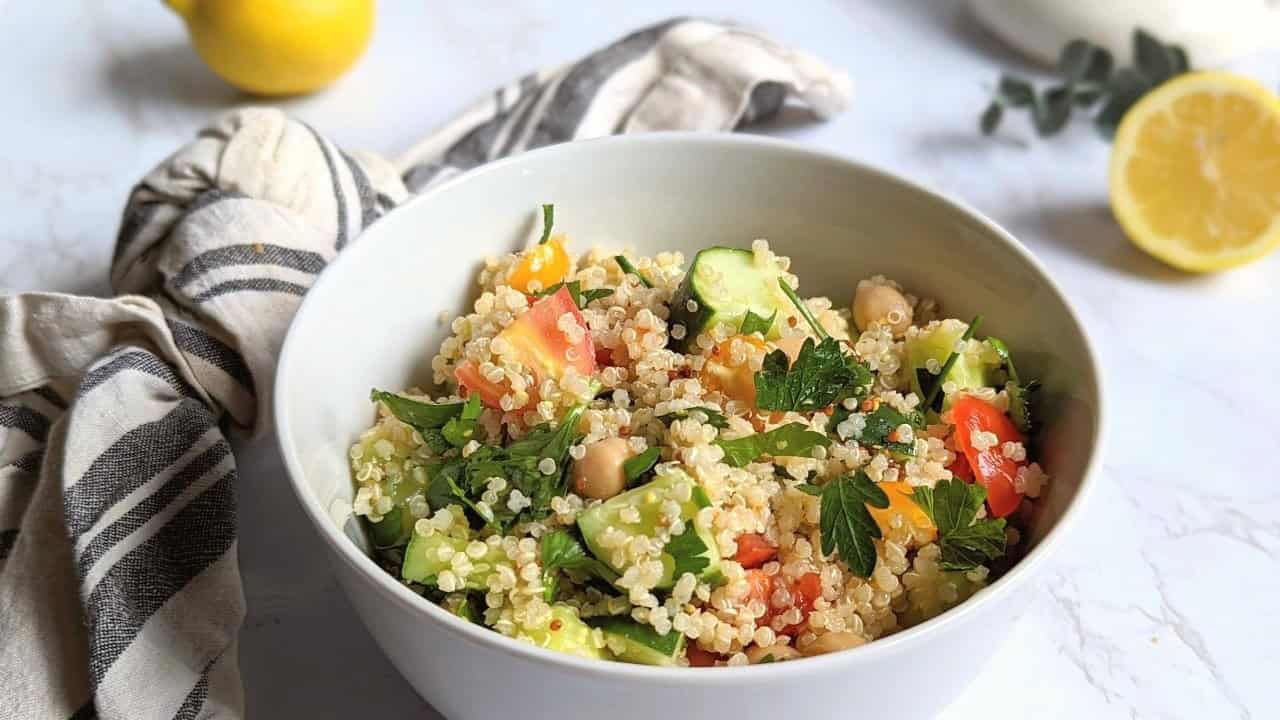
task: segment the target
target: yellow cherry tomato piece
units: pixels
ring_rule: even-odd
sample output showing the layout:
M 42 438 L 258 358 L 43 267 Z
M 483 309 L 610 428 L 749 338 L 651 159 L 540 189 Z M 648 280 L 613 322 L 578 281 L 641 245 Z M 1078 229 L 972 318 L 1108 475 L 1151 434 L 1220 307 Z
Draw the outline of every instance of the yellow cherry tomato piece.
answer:
M 891 531 L 891 518 L 895 515 L 901 515 L 903 521 L 919 528 L 927 530 L 932 538 L 936 538 L 936 527 L 928 515 L 913 499 L 914 488 L 906 481 L 880 483 L 879 486 L 888 496 L 890 503 L 887 508 L 877 508 L 867 505 L 867 509 L 885 535 Z
M 570 259 L 559 237 L 554 237 L 546 242 L 526 250 L 510 275 L 509 285 L 520 292 L 529 293 L 535 290 L 544 290 L 563 281 L 570 271 Z M 538 287 L 530 288 L 536 282 Z

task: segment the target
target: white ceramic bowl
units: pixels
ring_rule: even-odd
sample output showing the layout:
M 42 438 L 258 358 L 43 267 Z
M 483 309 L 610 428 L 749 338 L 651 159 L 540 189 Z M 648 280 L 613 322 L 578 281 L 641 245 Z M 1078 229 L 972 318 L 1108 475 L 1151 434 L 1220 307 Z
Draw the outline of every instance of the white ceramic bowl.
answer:
M 659 134 L 560 145 L 484 166 L 409 202 L 379 222 L 325 270 L 302 304 L 281 353 L 274 406 L 280 445 L 297 497 L 313 522 L 345 592 L 383 650 L 419 693 L 449 718 L 574 718 L 622 720 L 860 716 L 906 718 L 932 716 L 958 693 L 996 649 L 1029 600 L 1028 584 L 1041 572 L 1052 548 L 1074 524 L 1096 468 L 1102 415 L 1099 371 L 1082 325 L 1043 267 L 1016 240 L 979 214 L 901 179 L 850 161 L 784 143 L 742 136 Z M 1022 373 L 1043 380 L 1041 460 L 1053 478 L 1028 535 L 1031 551 L 1017 566 L 971 600 L 929 622 L 850 651 L 787 663 L 738 668 L 668 669 L 586 660 L 537 649 L 453 616 L 397 583 L 366 555 L 347 509 L 353 493 L 345 451 L 373 419 L 368 390 L 430 384 L 429 360 L 450 330 L 438 314 L 466 312 L 476 295 L 475 275 L 482 258 L 521 247 L 541 202 L 556 203 L 557 229 L 568 233 L 572 247 L 631 247 L 643 254 L 679 249 L 687 258 L 713 243 L 746 246 L 755 238 L 768 238 L 776 252 L 790 256 L 803 293 L 848 302 L 857 279 L 881 272 L 942 303 L 948 316 L 986 315 L 983 331 L 1007 340 Z

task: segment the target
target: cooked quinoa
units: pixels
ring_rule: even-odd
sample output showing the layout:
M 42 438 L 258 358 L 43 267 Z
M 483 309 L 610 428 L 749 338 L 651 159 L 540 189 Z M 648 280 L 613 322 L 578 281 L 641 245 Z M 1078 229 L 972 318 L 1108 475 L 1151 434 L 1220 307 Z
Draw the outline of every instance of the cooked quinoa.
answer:
M 625 258 L 599 248 L 571 257 L 564 237 L 553 237 L 521 253 L 485 260 L 472 312 L 448 320 L 452 331 L 430 362 L 438 392 L 376 393 L 377 420 L 348 451 L 356 489 L 353 511 L 368 521 L 381 563 L 411 588 L 445 608 L 505 635 L 577 655 L 667 665 L 736 665 L 784 660 L 857 646 L 929 619 L 972 596 L 1016 557 L 1022 523 L 1047 480 L 1028 443 L 1030 383 L 1020 382 L 1002 342 L 973 338 L 969 322 L 942 316 L 939 306 L 880 276 L 864 279 L 839 298 L 809 297 L 794 306 L 781 286 L 773 293 L 757 276 L 798 289 L 802 283 L 763 239 L 742 250 Z M 964 527 L 937 527 L 927 506 L 970 499 Z M 814 368 L 826 348 L 831 387 L 805 387 L 800 370 Z M 856 490 L 857 506 L 824 528 L 821 509 Z M 996 459 L 1003 475 L 973 475 L 972 458 Z M 751 448 L 772 432 L 788 440 Z M 733 295 L 749 284 L 756 295 L 744 302 Z M 874 554 L 852 559 L 860 546 Z

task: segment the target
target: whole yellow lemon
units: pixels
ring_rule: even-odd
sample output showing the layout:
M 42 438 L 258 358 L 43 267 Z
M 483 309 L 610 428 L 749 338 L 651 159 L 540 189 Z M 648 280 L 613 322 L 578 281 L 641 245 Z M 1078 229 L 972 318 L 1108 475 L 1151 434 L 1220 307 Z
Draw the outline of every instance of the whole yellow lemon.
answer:
M 374 0 L 167 0 L 168 4 L 184 18 L 195 49 L 209 67 L 226 81 L 248 92 L 264 95 L 288 95 L 310 92 L 331 83 L 355 62 L 367 46 L 374 24 Z

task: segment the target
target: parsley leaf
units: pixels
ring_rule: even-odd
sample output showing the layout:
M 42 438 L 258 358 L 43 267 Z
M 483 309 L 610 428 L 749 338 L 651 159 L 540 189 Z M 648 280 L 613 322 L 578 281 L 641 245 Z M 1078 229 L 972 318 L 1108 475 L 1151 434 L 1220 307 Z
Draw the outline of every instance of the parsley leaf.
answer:
M 540 542 L 541 560 L 543 568 L 544 601 L 553 602 L 558 585 L 557 572 L 561 570 L 577 570 L 593 575 L 611 584 L 618 578 L 617 573 L 603 563 L 587 553 L 581 542 L 569 532 L 565 530 L 557 530 L 542 537 Z
M 674 411 L 658 417 L 658 419 L 669 425 L 675 421 L 702 416 L 706 418 L 701 421 L 722 430 L 728 427 L 727 417 L 718 409 L 703 407 L 696 407 L 685 410 Z
M 424 443 L 436 456 L 443 455 L 455 447 L 445 436 L 442 429 L 419 429 L 419 432 L 424 439 Z
M 672 578 L 677 580 L 686 572 L 691 573 L 696 576 L 709 565 L 709 559 L 706 555 L 708 547 L 697 533 L 694 523 L 691 519 L 686 524 L 686 529 L 679 535 L 672 537 L 663 548 L 663 551 L 671 556 L 674 562 L 672 574 Z
M 661 449 L 655 446 L 647 449 L 641 453 L 624 461 L 623 468 L 628 487 L 634 484 L 652 469 L 660 459 Z
M 451 445 L 455 447 L 461 447 L 473 439 L 479 427 L 478 419 L 482 409 L 479 394 L 472 394 L 464 405 L 461 414 L 457 417 L 450 419 L 441 430 L 442 437 Z
M 411 399 L 394 393 L 373 389 L 370 394 L 371 402 L 383 402 L 395 417 L 420 431 L 441 428 L 449 421 L 462 413 L 464 403 L 429 403 Z
M 544 297 L 556 293 L 562 288 L 567 288 L 575 304 L 580 310 L 585 309 L 590 302 L 607 297 L 613 294 L 614 290 L 607 288 L 601 288 L 582 290 L 580 281 L 575 280 L 567 283 L 561 282 L 532 294 L 535 297 Z
M 455 503 L 467 507 L 486 524 L 502 530 L 520 522 L 538 519 L 548 514 L 551 500 L 563 492 L 569 447 L 579 440 L 577 421 L 586 406 L 582 404 L 569 410 L 554 430 L 545 425 L 536 427 L 524 437 L 504 447 L 483 444 L 465 458 L 456 453 L 442 462 L 428 466 L 429 479 L 426 495 L 429 504 L 434 510 Z M 516 511 L 501 502 L 491 506 L 479 504 L 490 478 L 503 477 L 511 489 L 517 489 L 531 501 L 529 507 Z M 543 473 L 538 464 L 547 457 L 556 463 L 556 470 L 550 474 Z
M 803 482 L 793 486 L 798 490 L 809 495 L 819 497 L 823 494 L 823 487 L 807 482 Z
M 767 335 L 771 329 L 777 316 L 777 309 L 769 317 L 765 318 L 757 314 L 750 310 L 748 310 L 740 326 L 739 333 L 743 335 L 749 335 L 756 332 Z
M 865 415 L 866 423 L 859 440 L 865 445 L 885 447 L 891 451 L 911 454 L 914 449 L 914 444 L 890 440 L 889 438 L 901 424 L 907 424 L 915 428 L 924 427 L 924 417 L 918 412 L 903 414 L 886 403 L 882 403 L 876 410 Z
M 554 204 L 544 204 L 541 206 L 543 217 L 543 227 L 540 239 L 538 244 L 544 244 L 550 239 L 552 230 L 554 223 Z
M 1031 407 L 1032 397 L 1039 388 L 1039 383 L 1033 379 L 1024 385 L 1020 380 L 1007 346 L 1000 338 L 988 337 L 987 342 L 1002 360 L 1009 377 L 1005 387 L 1009 400 L 1009 414 L 1016 427 L 1025 435 L 1033 434 L 1034 422 Z
M 778 349 L 765 356 L 761 370 L 755 374 L 756 404 L 758 408 L 766 410 L 812 412 L 828 407 L 839 399 L 859 394 L 865 381 L 871 380 L 869 371 L 865 377 L 855 367 L 865 370 L 858 361 L 846 357 L 835 339 L 829 337 L 815 344 L 812 338 L 806 339 L 795 362 L 789 366 L 787 355 Z
M 827 447 L 831 442 L 826 435 L 812 431 L 804 423 L 794 422 L 763 433 L 757 433 L 736 439 L 715 441 L 725 452 L 724 462 L 734 467 L 742 467 L 765 456 L 808 456 L 814 447 Z
M 505 450 L 509 455 L 526 457 L 549 458 L 556 461 L 558 466 L 564 465 L 569 448 L 576 443 L 580 436 L 577 429 L 578 420 L 585 409 L 585 404 L 580 404 L 570 409 L 562 418 L 558 426 L 553 431 L 547 424 L 537 426 L 520 439 L 508 445 Z
M 985 489 L 976 484 L 969 484 L 957 479 L 939 481 L 933 488 L 919 486 L 914 489 L 913 499 L 931 518 L 938 529 L 942 569 L 950 571 L 972 569 L 1004 555 L 1006 543 L 1004 518 L 974 520 L 986 497 Z
M 867 505 L 881 509 L 889 507 L 889 498 L 862 470 L 851 476 L 846 475 L 829 482 L 822 489 L 820 508 L 820 527 L 822 551 L 824 555 L 838 554 L 852 572 L 863 578 L 870 577 L 875 568 L 877 556 L 873 540 L 881 537 L 880 528 L 867 510 Z

